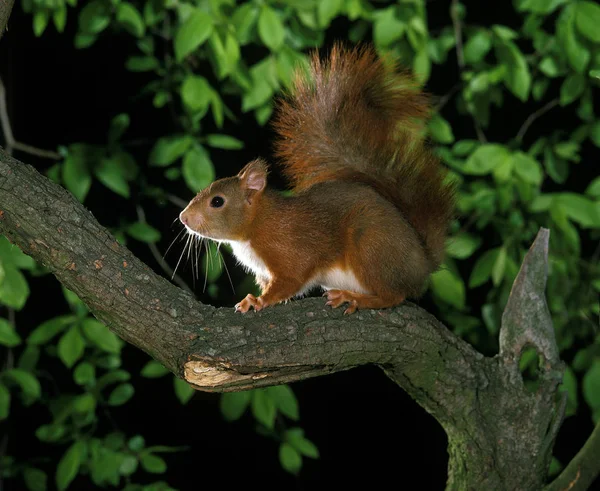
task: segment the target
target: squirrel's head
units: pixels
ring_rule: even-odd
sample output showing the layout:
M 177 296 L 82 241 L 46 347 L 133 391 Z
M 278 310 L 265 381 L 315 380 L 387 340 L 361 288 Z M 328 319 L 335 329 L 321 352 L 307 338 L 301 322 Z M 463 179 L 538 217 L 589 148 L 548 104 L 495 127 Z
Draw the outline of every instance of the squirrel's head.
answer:
M 236 241 L 247 240 L 252 221 L 258 210 L 257 204 L 265 189 L 267 181 L 268 167 L 264 161 L 257 159 L 247 164 L 237 176 L 221 179 L 214 182 L 208 187 L 197 194 L 180 214 L 179 218 L 189 231 L 213 240 Z

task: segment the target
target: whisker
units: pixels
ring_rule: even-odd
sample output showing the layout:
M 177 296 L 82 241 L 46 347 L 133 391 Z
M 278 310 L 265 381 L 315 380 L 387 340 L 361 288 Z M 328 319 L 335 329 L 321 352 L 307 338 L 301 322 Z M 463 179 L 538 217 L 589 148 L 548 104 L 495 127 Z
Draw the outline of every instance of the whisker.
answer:
M 186 229 L 185 227 L 180 230 L 180 231 L 175 237 L 163 255 L 163 258 L 164 260 L 166 256 L 171 248 L 174 244 L 176 240 L 180 237 L 183 232 L 187 230 Z
M 173 274 L 171 280 L 175 275 L 181 261 L 185 252 L 185 250 L 189 242 L 189 236 L 188 234 L 188 238 L 181 253 L 173 272 Z
M 219 243 L 219 244 L 217 248 L 217 252 L 221 261 L 221 263 L 225 270 L 233 293 L 235 296 L 235 289 L 229 272 L 227 267 L 226 262 L 222 253 L 220 250 L 222 243 Z
M 208 258 L 205 263 L 205 279 L 204 283 L 203 292 L 204 293 L 206 289 L 208 273 L 209 262 Z M 209 243 L 205 243 L 205 255 L 208 255 L 210 259 L 210 248 L 208 244 Z

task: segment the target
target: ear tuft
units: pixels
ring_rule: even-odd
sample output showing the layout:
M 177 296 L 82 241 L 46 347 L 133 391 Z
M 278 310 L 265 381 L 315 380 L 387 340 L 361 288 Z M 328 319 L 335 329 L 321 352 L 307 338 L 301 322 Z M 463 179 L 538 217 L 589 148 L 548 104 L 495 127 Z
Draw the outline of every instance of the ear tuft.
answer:
M 268 165 L 262 159 L 256 159 L 245 166 L 238 175 L 238 177 L 241 181 L 243 188 L 257 192 L 262 192 L 265 188 L 267 183 Z

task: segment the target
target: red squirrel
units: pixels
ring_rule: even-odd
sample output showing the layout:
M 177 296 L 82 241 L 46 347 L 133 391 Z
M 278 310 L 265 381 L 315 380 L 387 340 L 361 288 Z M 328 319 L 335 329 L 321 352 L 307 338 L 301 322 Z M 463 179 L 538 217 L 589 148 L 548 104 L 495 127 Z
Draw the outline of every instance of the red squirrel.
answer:
M 297 71 L 290 94 L 280 101 L 274 124 L 277 135 L 275 151 L 283 166 L 283 172 L 293 185 L 292 196 L 285 196 L 267 186 L 268 165 L 260 158 L 250 162 L 234 177 L 219 179 L 197 194 L 180 214 L 180 220 L 191 234 L 230 244 L 238 261 L 255 275 L 262 292 L 259 297 L 249 294 L 234 307 L 238 311 L 259 310 L 302 294 L 314 287 L 324 288 L 327 304 L 335 308 L 347 302 L 346 315 L 365 308 L 378 309 L 394 306 L 422 294 L 426 280 L 443 261 L 447 229 L 453 216 L 454 188 L 446 179 L 446 172 L 423 140 L 423 123 L 430 110 L 427 97 L 417 88 L 408 75 L 396 72 L 396 67 L 380 59 L 371 47 L 347 49 L 337 45 L 325 61 L 314 53 L 308 73 Z

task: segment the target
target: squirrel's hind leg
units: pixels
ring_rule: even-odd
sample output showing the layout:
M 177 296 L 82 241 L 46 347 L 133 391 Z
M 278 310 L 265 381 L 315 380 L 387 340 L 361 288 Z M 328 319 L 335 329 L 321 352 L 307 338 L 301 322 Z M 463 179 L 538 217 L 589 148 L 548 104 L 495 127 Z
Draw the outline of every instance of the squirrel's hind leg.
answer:
M 325 304 L 336 308 L 345 303 L 349 304 L 343 314 L 352 314 L 358 309 L 363 309 L 367 308 L 376 309 L 391 307 L 402 303 L 405 299 L 405 294 L 391 294 L 385 297 L 375 295 L 358 293 L 346 290 L 329 290 L 323 294 L 329 301 Z

